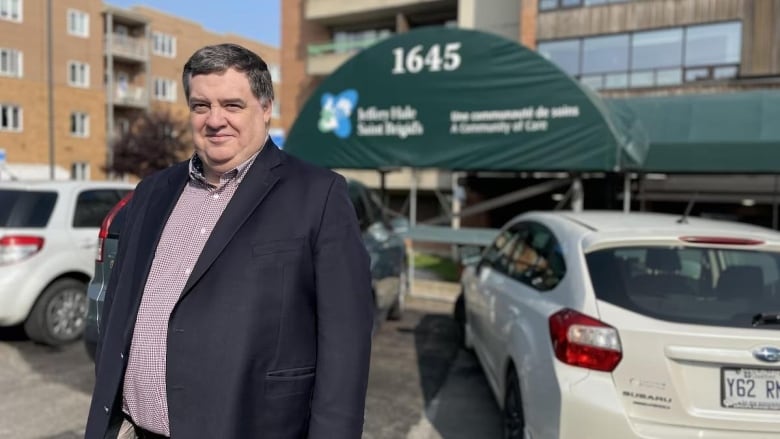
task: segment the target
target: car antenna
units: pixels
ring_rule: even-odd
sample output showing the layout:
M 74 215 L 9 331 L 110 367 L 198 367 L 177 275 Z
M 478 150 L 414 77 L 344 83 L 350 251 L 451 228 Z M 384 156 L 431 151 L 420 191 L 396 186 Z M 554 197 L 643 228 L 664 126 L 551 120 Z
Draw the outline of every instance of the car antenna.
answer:
M 688 203 L 682 217 L 676 221 L 678 222 L 676 223 L 683 224 L 687 224 L 688 222 L 688 218 L 693 207 L 695 203 L 695 199 L 698 194 L 699 193 L 695 193 L 691 198 Z

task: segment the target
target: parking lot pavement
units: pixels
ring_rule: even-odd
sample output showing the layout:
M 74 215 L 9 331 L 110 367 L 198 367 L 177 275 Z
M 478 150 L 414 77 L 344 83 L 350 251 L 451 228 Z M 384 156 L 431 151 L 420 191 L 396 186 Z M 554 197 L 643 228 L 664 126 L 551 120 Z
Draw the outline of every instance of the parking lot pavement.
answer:
M 21 335 L 21 331 L 3 329 L 0 333 L 0 439 L 70 439 L 83 438 L 85 421 L 94 380 L 93 368 L 87 357 L 83 346 L 79 343 L 59 349 L 54 349 L 32 343 Z
M 404 318 L 401 322 L 386 322 L 375 335 L 367 404 L 365 439 L 489 439 L 502 437 L 500 412 L 474 355 L 459 347 L 459 335 L 452 317 L 452 302 L 448 300 L 423 300 L 410 298 Z
M 384 323 L 375 334 L 368 394 L 364 439 L 489 439 L 501 437 L 501 417 L 474 356 L 459 347 L 457 328 L 451 317 L 452 303 L 446 299 L 424 300 L 409 298 L 407 311 L 401 321 Z M 94 379 L 93 367 L 80 342 L 60 349 L 54 349 L 32 343 L 18 330 L 0 329 L 0 439 L 74 439 L 82 437 Z

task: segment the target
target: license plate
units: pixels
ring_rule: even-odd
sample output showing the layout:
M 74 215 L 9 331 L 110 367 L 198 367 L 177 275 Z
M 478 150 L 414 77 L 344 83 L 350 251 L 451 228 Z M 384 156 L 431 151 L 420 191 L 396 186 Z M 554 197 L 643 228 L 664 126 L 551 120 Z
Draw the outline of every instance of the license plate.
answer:
M 727 368 L 723 367 L 721 371 L 721 406 L 728 408 L 755 409 L 766 410 L 780 410 L 780 369 Z

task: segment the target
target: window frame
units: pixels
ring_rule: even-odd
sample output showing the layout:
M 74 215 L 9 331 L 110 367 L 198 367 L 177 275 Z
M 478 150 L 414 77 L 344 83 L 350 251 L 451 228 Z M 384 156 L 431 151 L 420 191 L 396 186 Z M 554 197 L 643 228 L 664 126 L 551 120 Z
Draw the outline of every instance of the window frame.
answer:
M 0 132 L 23 132 L 23 109 L 20 105 L 12 104 L 0 104 Z M 3 126 L 3 119 L 11 119 L 11 117 L 7 115 L 7 112 L 11 111 L 16 110 L 14 114 L 12 123 L 8 126 Z M 10 125 L 16 125 L 15 127 Z
M 68 8 L 66 13 L 67 18 L 67 22 L 66 26 L 68 35 L 84 38 L 88 38 L 90 35 L 90 16 L 88 12 L 73 8 Z
M 176 36 L 158 31 L 152 31 L 152 53 L 155 55 L 168 58 L 175 58 L 177 50 L 177 40 Z
M 153 96 L 155 100 L 167 102 L 176 102 L 178 98 L 177 95 L 177 82 L 171 79 L 162 77 L 155 77 L 153 83 Z
M 8 21 L 18 23 L 23 23 L 23 0 L 0 0 L 0 20 Z M 16 11 L 13 10 L 16 5 Z M 15 11 L 16 17 L 13 16 Z M 5 15 L 2 13 L 5 12 Z
M 18 78 L 23 78 L 23 53 L 21 50 L 10 48 L 0 48 L 0 76 Z M 9 61 L 9 65 L 15 63 L 16 71 L 12 71 L 12 69 L 3 70 L 1 60 L 4 55 Z
M 71 137 L 86 138 L 90 137 L 90 115 L 86 112 L 78 111 L 74 111 L 70 113 L 70 133 Z
M 68 85 L 72 87 L 85 88 L 89 88 L 91 83 L 90 72 L 90 64 L 81 61 L 69 60 L 67 66 Z

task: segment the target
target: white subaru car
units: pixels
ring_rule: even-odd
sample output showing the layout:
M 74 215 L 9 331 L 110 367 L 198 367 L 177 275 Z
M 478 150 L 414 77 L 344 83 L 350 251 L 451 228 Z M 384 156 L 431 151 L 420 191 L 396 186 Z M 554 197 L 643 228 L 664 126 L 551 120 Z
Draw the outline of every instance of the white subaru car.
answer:
M 526 212 L 508 223 L 475 264 L 466 268 L 461 278 L 465 300 L 464 344 L 473 348 L 504 414 L 506 438 L 561 439 L 780 438 L 780 233 L 746 224 L 660 214 L 607 212 Z
M 20 182 L 0 182 L 0 326 L 11 326 L 23 323 L 27 336 L 34 341 L 50 345 L 62 345 L 78 339 L 84 330 L 87 307 L 87 284 L 94 273 L 94 262 L 97 249 L 99 228 L 105 215 L 125 194 L 133 189 L 133 184 L 118 182 L 74 181 L 50 181 Z

